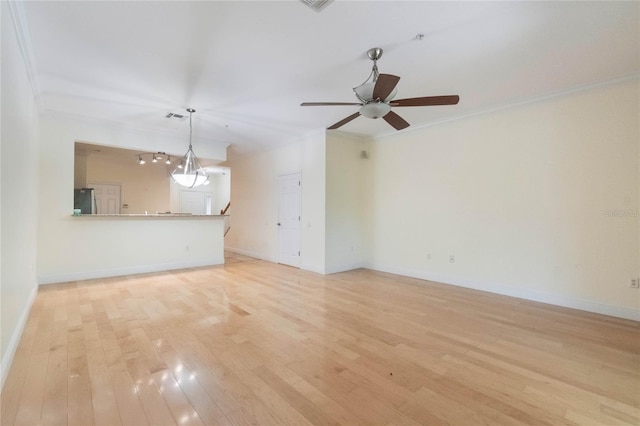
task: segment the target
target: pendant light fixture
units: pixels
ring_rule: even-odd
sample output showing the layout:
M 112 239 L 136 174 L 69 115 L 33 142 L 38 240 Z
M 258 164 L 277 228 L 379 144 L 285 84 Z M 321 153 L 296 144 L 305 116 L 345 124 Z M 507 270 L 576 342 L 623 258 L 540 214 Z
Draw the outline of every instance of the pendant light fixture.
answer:
M 180 163 L 171 173 L 171 177 L 178 185 L 190 188 L 198 187 L 208 182 L 208 176 L 200 164 L 192 148 L 192 114 L 196 111 L 193 109 L 188 107 L 187 112 L 189 112 L 189 127 L 190 131 L 189 136 L 189 147 L 187 152 Z

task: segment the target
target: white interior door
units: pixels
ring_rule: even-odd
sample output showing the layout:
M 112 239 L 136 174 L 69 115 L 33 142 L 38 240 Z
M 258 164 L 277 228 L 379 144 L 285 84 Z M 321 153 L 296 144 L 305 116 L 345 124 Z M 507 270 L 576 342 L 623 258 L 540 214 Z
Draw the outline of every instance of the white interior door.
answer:
M 121 214 L 121 185 L 110 184 L 88 183 L 89 188 L 94 188 L 95 199 L 97 210 L 97 214 Z
M 300 230 L 301 198 L 301 176 L 299 172 L 295 174 L 278 176 L 278 237 L 279 249 L 278 262 L 284 264 L 296 267 L 300 267 L 300 254 L 301 234 Z

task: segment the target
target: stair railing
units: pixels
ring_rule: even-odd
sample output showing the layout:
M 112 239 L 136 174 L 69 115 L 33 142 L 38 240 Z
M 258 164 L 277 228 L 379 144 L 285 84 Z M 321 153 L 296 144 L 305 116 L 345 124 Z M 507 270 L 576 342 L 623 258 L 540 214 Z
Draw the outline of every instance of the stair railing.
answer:
M 225 231 L 224 232 L 224 236 L 226 236 L 228 232 L 229 232 L 231 228 L 230 223 L 230 216 L 226 215 L 231 205 L 231 202 L 229 201 L 225 208 L 220 211 L 220 215 L 226 216 L 224 218 L 224 227 Z
M 225 208 L 220 211 L 220 215 L 225 215 L 228 210 L 229 209 L 231 205 L 231 201 L 229 201 Z

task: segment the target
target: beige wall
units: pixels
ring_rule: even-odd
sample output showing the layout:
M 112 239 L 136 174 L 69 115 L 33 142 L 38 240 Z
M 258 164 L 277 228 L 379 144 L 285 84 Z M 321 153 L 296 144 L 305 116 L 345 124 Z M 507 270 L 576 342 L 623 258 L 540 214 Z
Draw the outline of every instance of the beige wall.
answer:
M 278 260 L 277 230 L 277 176 L 301 172 L 302 199 L 301 204 L 301 268 L 323 273 L 325 265 L 325 157 L 324 131 L 316 134 L 301 142 L 239 158 L 231 159 L 230 164 L 233 176 L 231 180 L 231 196 L 232 204 L 231 229 L 224 241 L 226 248 L 240 253 L 275 262 Z
M 362 151 L 367 152 L 366 157 L 371 150 L 372 143 L 363 139 L 345 135 L 335 132 L 328 132 L 326 139 L 326 202 L 325 206 L 326 222 L 326 259 L 325 272 L 332 273 L 361 267 L 365 264 L 367 251 L 366 226 L 365 219 L 369 213 L 365 203 L 367 199 L 367 192 L 370 186 L 371 162 L 368 158 L 363 158 Z
M 219 174 L 211 175 L 210 179 L 211 179 L 213 188 L 214 198 L 213 208 L 212 212 L 215 214 L 219 214 L 221 210 L 223 210 L 231 199 L 231 172 L 228 171 L 224 174 Z M 230 214 L 231 210 L 226 213 Z
M 37 291 L 36 270 L 37 246 L 38 184 L 38 113 L 32 90 L 20 51 L 11 14 L 9 2 L 0 2 L 1 28 L 1 119 L 1 169 L 0 178 L 1 192 L 0 225 L 0 351 L 2 359 L 0 368 L 3 385 L 22 332 L 31 305 Z
M 165 164 L 153 164 L 149 163 L 142 165 L 137 164 L 133 159 L 129 162 L 117 158 L 99 157 L 89 155 L 86 168 L 87 172 L 87 182 L 110 184 L 117 184 L 121 186 L 121 196 L 122 204 L 127 204 L 128 208 L 123 208 L 121 213 L 130 213 L 139 214 L 172 211 L 170 203 L 170 172 Z
M 74 189 L 83 188 L 87 187 L 87 168 L 88 156 L 84 153 L 80 153 L 76 152 L 74 158 Z
M 629 288 L 630 278 L 640 275 L 638 196 L 639 156 L 639 85 L 634 81 L 552 99 L 528 105 L 386 137 L 376 144 L 371 157 L 375 167 L 373 197 L 369 202 L 372 249 L 369 265 L 376 269 L 585 309 L 640 319 L 640 291 Z M 456 255 L 455 263 L 450 263 L 449 255 Z M 629 212 L 615 217 L 617 211 Z
M 638 216 L 640 175 L 638 81 L 605 86 L 420 129 L 412 129 L 367 143 L 331 133 L 317 143 L 313 152 L 318 157 L 304 163 L 300 161 L 302 148 L 293 146 L 232 160 L 233 228 L 226 243 L 247 254 L 277 261 L 276 203 L 275 180 L 278 174 L 300 168 L 303 172 L 321 166 L 325 168 L 325 183 L 311 205 L 325 216 L 308 226 L 324 227 L 322 235 L 315 235 L 314 246 L 325 250 L 311 270 L 328 273 L 364 265 L 370 268 L 629 318 L 640 319 L 640 291 L 629 288 L 630 278 L 640 276 L 640 220 Z M 363 145 L 370 154 L 368 161 L 358 158 Z

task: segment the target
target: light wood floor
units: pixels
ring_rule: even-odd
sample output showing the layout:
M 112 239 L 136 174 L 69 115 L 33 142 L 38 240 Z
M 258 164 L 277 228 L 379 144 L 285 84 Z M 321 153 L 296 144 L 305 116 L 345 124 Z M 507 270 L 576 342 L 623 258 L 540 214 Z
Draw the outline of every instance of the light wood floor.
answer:
M 640 424 L 640 328 L 639 323 L 366 270 L 323 276 L 247 258 L 233 257 L 225 266 L 44 286 L 39 291 L 2 394 L 2 425 L 70 424 L 81 425 L 247 424 L 274 425 L 336 424 L 455 425 L 502 424 L 557 425 Z

